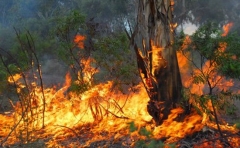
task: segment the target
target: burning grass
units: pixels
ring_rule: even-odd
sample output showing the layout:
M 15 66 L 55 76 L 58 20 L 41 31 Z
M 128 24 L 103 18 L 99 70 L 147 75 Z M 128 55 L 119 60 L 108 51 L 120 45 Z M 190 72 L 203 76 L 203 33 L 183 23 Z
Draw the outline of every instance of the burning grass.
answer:
M 188 143 L 195 147 L 210 145 L 215 142 L 222 144 L 216 130 L 215 124 L 205 119 L 194 111 L 181 122 L 178 122 L 177 119 L 184 110 L 178 107 L 172 111 L 167 120 L 165 120 L 161 126 L 155 127 L 151 117 L 147 112 L 146 108 L 148 100 L 148 97 L 142 85 L 135 86 L 134 91 L 126 95 L 116 91 L 111 91 L 113 87 L 112 82 L 96 85 L 81 95 L 71 94 L 67 94 L 69 86 L 67 81 L 64 86 L 58 90 L 51 88 L 44 89 L 45 97 L 46 98 L 44 128 L 42 122 L 42 95 L 40 90 L 36 88 L 34 91 L 34 98 L 31 98 L 32 102 L 31 110 L 25 108 L 25 112 L 22 112 L 22 108 L 20 103 L 16 103 L 14 112 L 7 114 L 0 114 L 1 123 L 0 136 L 2 146 L 28 146 L 32 144 L 49 147 L 100 147 L 104 146 L 109 147 L 135 147 L 138 141 L 144 141 L 145 145 L 153 142 L 152 139 L 156 139 L 156 141 L 163 141 L 166 143 L 174 143 L 178 148 L 184 143 L 182 139 L 193 136 L 197 139 L 196 133 L 204 133 L 209 132 L 211 127 L 214 133 L 209 134 L 213 140 L 208 141 L 206 136 L 199 140 L 203 142 L 196 141 L 195 144 Z M 221 129 L 233 134 L 239 132 L 234 128 L 227 125 L 221 125 Z M 240 137 L 229 136 L 229 142 L 235 146 L 240 142 Z M 134 121 L 134 130 L 128 130 Z M 207 127 L 210 128 L 203 132 L 203 129 Z M 66 80 L 70 81 L 69 77 L 66 77 Z

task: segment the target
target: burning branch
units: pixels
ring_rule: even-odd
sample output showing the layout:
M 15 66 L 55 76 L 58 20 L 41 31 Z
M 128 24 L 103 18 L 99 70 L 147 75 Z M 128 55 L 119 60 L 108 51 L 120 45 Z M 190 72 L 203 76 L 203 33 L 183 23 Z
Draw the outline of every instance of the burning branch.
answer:
M 39 61 L 35 51 L 36 51 L 35 44 L 33 39 L 29 31 L 27 32 L 28 34 L 27 39 L 29 47 L 30 47 L 30 49 L 34 56 L 36 60 L 37 68 L 38 73 L 40 81 L 41 90 L 43 98 L 43 109 L 42 113 L 43 115 L 42 128 L 44 128 L 44 125 L 45 121 L 44 123 L 45 116 L 45 112 L 46 100 L 44 92 L 43 83 L 41 70 Z M 30 38 L 29 40 L 28 36 L 30 37 Z M 29 42 L 31 41 L 32 43 Z
M 31 57 L 32 53 L 36 61 L 37 69 L 39 77 L 41 89 L 42 94 L 43 98 L 43 109 L 42 113 L 43 115 L 42 128 L 44 127 L 45 111 L 46 100 L 44 92 L 43 83 L 42 77 L 40 64 L 36 53 L 35 50 L 36 52 L 35 44 L 33 39 L 29 31 L 27 31 L 27 35 L 26 36 L 28 48 L 25 47 L 23 41 L 21 40 L 19 32 L 17 32 L 16 28 L 15 30 L 17 37 L 18 40 L 21 45 L 22 49 L 28 53 L 29 57 L 29 58 L 33 60 Z M 35 62 L 31 61 L 31 65 L 32 64 Z

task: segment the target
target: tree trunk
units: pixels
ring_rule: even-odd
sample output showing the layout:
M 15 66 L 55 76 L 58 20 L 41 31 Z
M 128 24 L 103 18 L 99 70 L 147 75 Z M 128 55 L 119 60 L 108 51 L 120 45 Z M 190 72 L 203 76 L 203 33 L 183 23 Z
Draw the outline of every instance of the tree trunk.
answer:
M 176 51 L 172 47 L 174 38 L 173 34 L 174 26 L 172 23 L 173 0 L 138 0 L 138 9 L 137 24 L 134 32 L 132 36 L 132 40 L 131 44 L 135 51 L 137 56 L 137 60 L 139 71 L 145 87 L 148 93 L 150 100 L 147 107 L 149 113 L 153 118 L 158 126 L 160 125 L 164 119 L 167 119 L 171 109 L 176 107 L 179 102 L 181 98 L 181 92 L 182 86 L 180 74 L 176 55 Z

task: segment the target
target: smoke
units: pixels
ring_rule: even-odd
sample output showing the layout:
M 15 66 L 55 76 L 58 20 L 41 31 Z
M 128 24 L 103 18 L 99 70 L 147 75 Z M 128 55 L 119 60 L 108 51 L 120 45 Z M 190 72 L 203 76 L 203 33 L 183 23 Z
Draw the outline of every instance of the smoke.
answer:
M 45 87 L 60 86 L 65 82 L 65 76 L 68 69 L 67 65 L 58 59 L 52 56 L 46 55 L 41 60 L 43 64 L 41 66 L 42 73 L 42 77 L 43 83 Z

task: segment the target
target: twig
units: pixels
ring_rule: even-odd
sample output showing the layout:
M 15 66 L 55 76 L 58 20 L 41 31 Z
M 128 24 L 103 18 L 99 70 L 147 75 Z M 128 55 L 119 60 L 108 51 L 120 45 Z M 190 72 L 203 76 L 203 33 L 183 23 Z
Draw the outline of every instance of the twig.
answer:
M 223 139 L 225 140 L 227 145 L 231 147 L 230 143 L 229 143 L 227 138 L 224 136 L 223 135 L 223 134 L 220 127 L 219 122 L 216 111 L 215 107 L 213 103 L 213 98 L 210 96 L 212 106 L 215 118 L 215 123 L 216 121 L 218 131 L 220 135 L 222 138 Z
M 80 141 L 80 138 L 78 137 L 80 137 L 77 132 L 76 132 L 71 128 L 66 126 L 60 125 L 54 125 L 52 126 L 57 126 L 69 129 L 71 131 L 76 135 L 78 140 Z
M 44 90 L 42 77 L 40 64 L 37 56 L 35 52 L 35 44 L 33 39 L 29 31 L 28 30 L 28 34 L 30 38 L 30 41 L 27 35 L 27 38 L 30 49 L 33 54 L 35 58 L 37 63 L 37 67 L 40 81 L 42 96 L 43 94 L 43 121 L 42 126 L 44 129 L 45 117 L 45 110 L 46 100 Z M 30 42 L 31 39 L 32 45 Z M 33 45 L 33 50 L 32 48 Z
M 120 112 L 124 113 L 123 110 L 124 106 L 125 106 L 129 96 L 128 94 L 127 98 L 124 103 L 122 107 L 118 104 L 118 103 L 114 98 L 113 100 L 115 104 L 120 111 Z
M 130 119 L 128 117 L 124 117 L 124 116 L 121 117 L 106 109 L 103 105 L 99 104 L 106 112 L 108 112 L 117 118 L 126 119 Z

